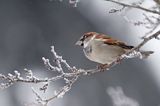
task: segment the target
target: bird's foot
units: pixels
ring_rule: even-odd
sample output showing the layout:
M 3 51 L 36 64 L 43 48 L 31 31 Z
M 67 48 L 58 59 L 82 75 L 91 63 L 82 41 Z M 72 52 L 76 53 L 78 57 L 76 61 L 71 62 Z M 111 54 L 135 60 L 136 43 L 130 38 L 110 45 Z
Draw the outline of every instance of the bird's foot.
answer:
M 121 63 L 121 58 L 119 56 L 116 60 L 116 63 L 119 64 Z
M 99 64 L 97 67 L 97 69 L 101 70 L 102 72 L 106 70 L 109 70 L 109 65 L 107 64 Z

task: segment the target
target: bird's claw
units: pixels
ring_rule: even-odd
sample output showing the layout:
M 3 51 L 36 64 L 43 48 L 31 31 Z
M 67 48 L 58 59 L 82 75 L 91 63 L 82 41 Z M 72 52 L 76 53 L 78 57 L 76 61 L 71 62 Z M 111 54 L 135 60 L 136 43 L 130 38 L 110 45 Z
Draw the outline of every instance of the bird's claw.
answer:
M 97 66 L 97 69 L 101 70 L 103 73 L 105 70 L 109 70 L 109 65 L 107 64 L 101 64 Z

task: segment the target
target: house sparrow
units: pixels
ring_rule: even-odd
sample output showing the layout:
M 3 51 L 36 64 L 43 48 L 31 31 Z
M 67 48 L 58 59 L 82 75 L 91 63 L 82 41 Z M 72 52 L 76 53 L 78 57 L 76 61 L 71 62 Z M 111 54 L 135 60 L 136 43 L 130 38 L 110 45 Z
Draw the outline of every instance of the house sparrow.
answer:
M 135 47 L 133 46 L 131 46 L 124 43 L 120 41 L 113 39 L 110 37 L 106 35 L 94 32 L 87 32 L 89 33 L 85 33 L 76 43 L 76 45 L 82 46 L 83 48 L 84 53 L 87 58 L 92 61 L 105 65 L 107 65 L 111 63 L 117 59 L 117 58 L 133 48 Z M 143 51 L 139 53 L 143 54 L 142 55 L 142 57 L 147 57 L 154 52 L 150 51 Z

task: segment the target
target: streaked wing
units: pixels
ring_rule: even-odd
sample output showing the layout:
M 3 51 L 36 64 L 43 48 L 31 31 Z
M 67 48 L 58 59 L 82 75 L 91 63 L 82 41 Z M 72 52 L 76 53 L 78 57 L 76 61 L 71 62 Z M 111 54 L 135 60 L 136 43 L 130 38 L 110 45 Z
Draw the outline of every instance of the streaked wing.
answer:
M 133 46 L 127 45 L 124 43 L 120 41 L 113 39 L 110 37 L 103 34 L 99 34 L 99 36 L 98 34 L 96 38 L 98 39 L 102 38 L 105 44 L 118 46 L 123 48 L 126 49 L 131 49 L 135 47 Z

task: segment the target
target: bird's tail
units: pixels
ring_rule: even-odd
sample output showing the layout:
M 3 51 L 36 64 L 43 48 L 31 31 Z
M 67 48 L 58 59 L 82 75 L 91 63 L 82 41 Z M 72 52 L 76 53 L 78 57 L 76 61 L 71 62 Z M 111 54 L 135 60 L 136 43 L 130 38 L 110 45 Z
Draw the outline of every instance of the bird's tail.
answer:
M 140 51 L 141 55 L 141 58 L 144 59 L 145 59 L 149 56 L 155 52 L 151 51 Z

